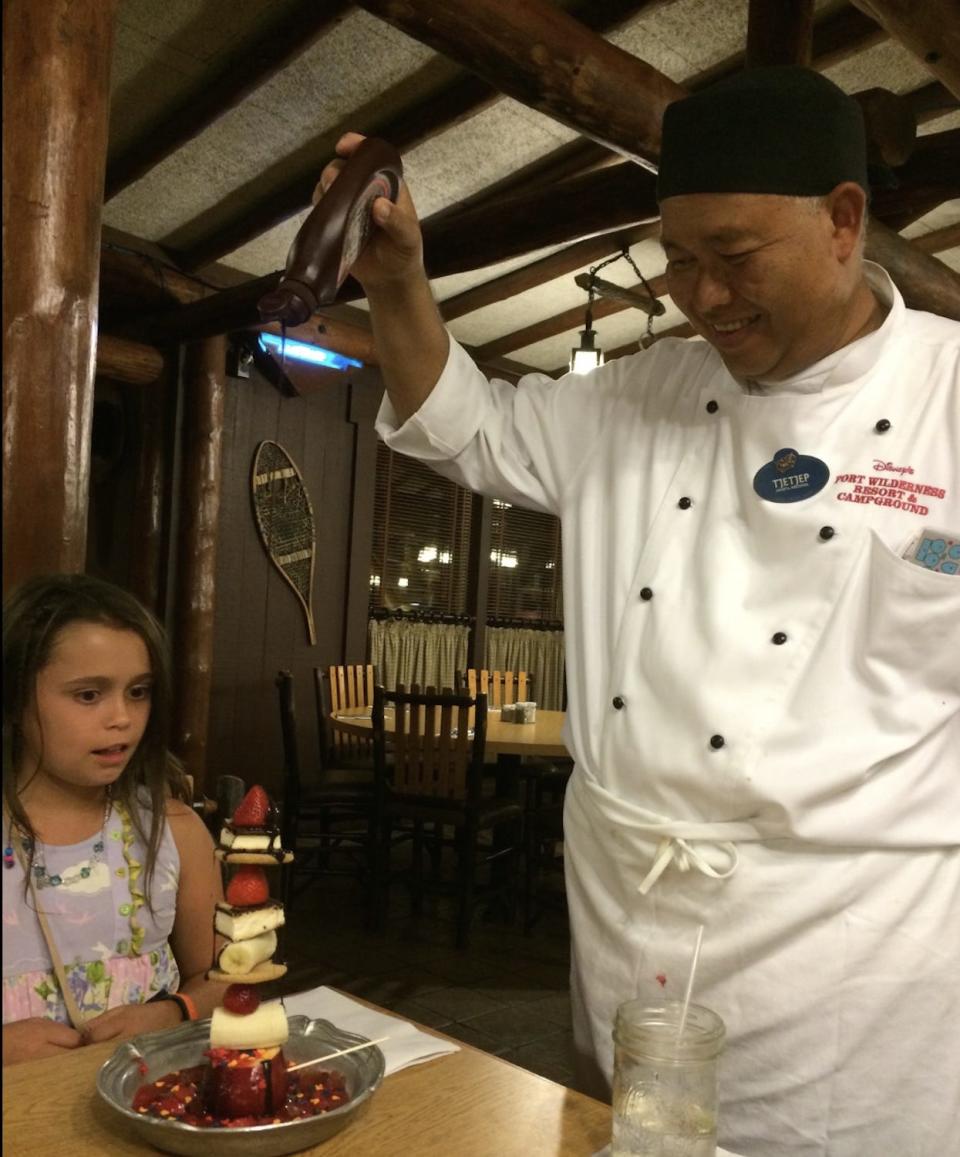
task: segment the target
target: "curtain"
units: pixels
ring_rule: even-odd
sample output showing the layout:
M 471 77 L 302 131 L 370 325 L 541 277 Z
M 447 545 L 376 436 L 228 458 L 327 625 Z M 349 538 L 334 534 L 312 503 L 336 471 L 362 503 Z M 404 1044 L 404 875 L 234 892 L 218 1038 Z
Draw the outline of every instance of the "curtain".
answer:
M 533 696 L 539 706 L 549 710 L 563 710 L 564 686 L 564 634 L 562 630 L 554 630 L 487 627 L 486 636 L 486 656 L 484 666 L 489 670 L 525 671 L 533 675 Z
M 381 620 L 369 619 L 368 626 L 369 660 L 377 669 L 381 682 L 387 690 L 395 690 L 398 684 L 409 686 L 415 683 L 422 687 L 455 688 L 455 673 L 466 671 L 469 628 L 465 625 L 421 622 L 398 619 Z

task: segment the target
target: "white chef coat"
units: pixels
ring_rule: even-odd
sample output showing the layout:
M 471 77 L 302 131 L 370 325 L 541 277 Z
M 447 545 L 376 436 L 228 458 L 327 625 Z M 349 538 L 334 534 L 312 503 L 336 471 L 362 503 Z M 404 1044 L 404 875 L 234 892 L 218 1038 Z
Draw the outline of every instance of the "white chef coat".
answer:
M 587 376 L 526 375 L 517 385 L 486 380 L 455 341 L 435 391 L 402 427 L 385 398 L 376 427 L 388 445 L 481 492 L 562 518 L 568 697 L 566 740 L 576 764 L 566 803 L 567 887 L 573 937 L 572 991 L 577 1048 L 596 1062 L 597 1092 L 610 1079 L 614 1009 L 632 996 L 681 997 L 697 923 L 706 925 L 695 998 L 723 1015 L 729 1033 L 721 1080 L 720 1144 L 752 1157 L 944 1157 L 960 1148 L 960 575 L 933 572 L 903 557 L 924 528 L 960 535 L 960 324 L 907 308 L 886 273 L 868 263 L 868 277 L 889 311 L 881 328 L 782 383 L 765 385 L 735 381 L 707 342 L 663 340 L 643 354 L 618 359 Z M 763 467 L 786 487 L 822 468 L 827 484 L 800 500 L 779 503 L 755 477 Z

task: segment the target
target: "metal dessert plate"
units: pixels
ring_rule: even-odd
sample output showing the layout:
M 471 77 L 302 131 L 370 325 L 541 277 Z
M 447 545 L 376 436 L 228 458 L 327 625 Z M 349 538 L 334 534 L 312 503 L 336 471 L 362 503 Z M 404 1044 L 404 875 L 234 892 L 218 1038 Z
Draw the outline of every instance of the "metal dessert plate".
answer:
M 385 1063 L 382 1051 L 375 1045 L 335 1058 L 320 1067 L 342 1073 L 351 1099 L 346 1104 L 319 1116 L 276 1124 L 231 1128 L 201 1128 L 134 1112 L 130 1106 L 139 1087 L 175 1070 L 202 1063 L 209 1044 L 210 1020 L 187 1023 L 179 1028 L 138 1036 L 120 1046 L 97 1073 L 97 1091 L 105 1103 L 141 1140 L 165 1152 L 201 1157 L 278 1157 L 316 1146 L 347 1127 L 365 1111 L 384 1076 Z M 298 1015 L 288 1017 L 289 1039 L 283 1047 L 284 1057 L 295 1064 L 357 1045 L 368 1039 L 336 1028 L 331 1022 Z

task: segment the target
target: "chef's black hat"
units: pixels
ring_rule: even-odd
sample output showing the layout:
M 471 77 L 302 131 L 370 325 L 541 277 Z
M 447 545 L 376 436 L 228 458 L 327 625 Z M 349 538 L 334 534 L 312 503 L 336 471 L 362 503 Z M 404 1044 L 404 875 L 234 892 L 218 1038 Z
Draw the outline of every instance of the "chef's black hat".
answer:
M 864 125 L 859 104 L 828 79 L 814 71 L 796 65 L 747 69 L 709 88 L 668 105 L 663 117 L 661 154 L 657 188 L 658 200 L 685 193 L 761 193 L 820 197 L 843 181 L 855 181 L 869 193 Z

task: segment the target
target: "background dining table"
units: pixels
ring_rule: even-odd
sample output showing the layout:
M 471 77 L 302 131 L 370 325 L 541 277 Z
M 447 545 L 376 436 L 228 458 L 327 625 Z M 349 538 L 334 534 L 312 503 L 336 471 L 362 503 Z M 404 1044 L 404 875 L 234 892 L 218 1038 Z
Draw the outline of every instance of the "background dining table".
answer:
M 564 758 L 569 756 L 562 737 L 562 730 L 565 720 L 565 712 L 537 708 L 534 723 L 503 722 L 497 709 L 488 710 L 485 750 L 488 755 L 531 756 L 545 758 Z M 331 725 L 345 733 L 363 736 L 372 733 L 372 714 L 369 706 L 342 710 L 329 715 Z M 392 713 L 386 712 L 384 721 L 387 731 L 393 730 Z
M 404 1157 L 409 1154 L 425 1157 L 590 1157 L 609 1143 L 611 1122 L 610 1106 L 458 1041 L 459 1051 L 401 1070 L 386 1078 L 363 1115 L 334 1137 L 303 1152 L 321 1157 Z M 116 1049 L 116 1041 L 82 1047 L 59 1056 L 4 1068 L 3 1113 L 3 1150 L 15 1157 L 44 1157 L 61 1152 L 73 1157 L 137 1157 L 156 1152 L 134 1135 L 127 1124 L 109 1111 L 98 1096 L 95 1085 L 97 1071 Z M 425 1032 L 449 1041 L 443 1034 L 418 1026 Z

